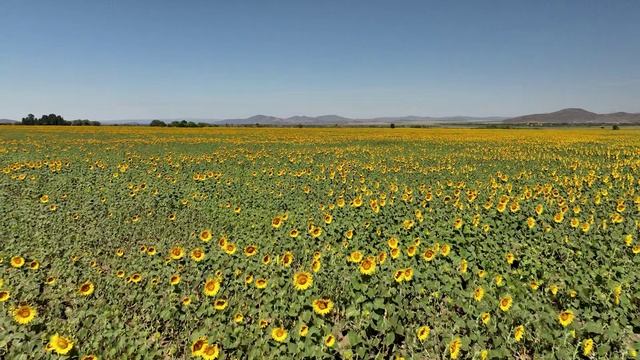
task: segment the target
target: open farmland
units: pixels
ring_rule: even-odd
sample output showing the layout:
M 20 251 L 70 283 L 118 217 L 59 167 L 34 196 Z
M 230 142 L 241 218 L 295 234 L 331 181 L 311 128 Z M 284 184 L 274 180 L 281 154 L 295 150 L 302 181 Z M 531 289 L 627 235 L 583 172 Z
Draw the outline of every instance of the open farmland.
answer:
M 640 130 L 576 129 L 540 130 L 410 129 L 281 129 L 253 128 L 157 129 L 146 127 L 5 127 L 0 129 L 0 357 L 12 359 L 98 358 L 102 359 L 277 358 L 535 359 L 634 358 L 640 345 Z

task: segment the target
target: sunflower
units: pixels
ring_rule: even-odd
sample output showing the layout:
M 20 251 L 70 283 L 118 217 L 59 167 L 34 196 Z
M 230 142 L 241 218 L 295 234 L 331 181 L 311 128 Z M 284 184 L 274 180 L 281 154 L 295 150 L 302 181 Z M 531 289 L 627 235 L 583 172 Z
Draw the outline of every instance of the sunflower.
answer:
M 195 262 L 199 262 L 203 260 L 205 257 L 205 253 L 203 249 L 199 248 L 196 248 L 192 250 L 190 255 L 191 259 L 195 261 Z
M 404 281 L 411 281 L 413 277 L 414 273 L 414 270 L 411 268 L 406 268 L 403 270 L 404 274 Z
M 229 254 L 227 255 L 234 255 L 237 249 L 236 243 L 229 242 L 225 245 L 224 249 L 225 253 Z
M 323 219 L 326 225 L 327 224 L 331 224 L 333 220 L 333 216 L 330 214 L 326 213 L 325 215 L 324 213 Z
M 30 262 L 29 267 L 31 270 L 35 270 L 39 269 L 40 264 L 39 263 L 37 260 L 34 260 Z
M 21 305 L 13 310 L 13 314 L 14 320 L 20 324 L 25 325 L 31 322 L 37 315 L 37 310 L 28 305 Z
M 555 214 L 553 218 L 554 222 L 558 223 L 562 223 L 564 219 L 564 213 L 560 212 L 559 212 Z
M 141 274 L 137 273 L 135 273 L 131 275 L 131 282 L 135 283 L 139 283 L 142 279 L 142 278 Z
M 221 285 L 219 280 L 215 278 L 209 278 L 205 281 L 203 293 L 207 296 L 212 297 L 216 295 L 219 292 Z
M 314 226 L 310 231 L 310 235 L 314 238 L 317 238 L 321 236 L 323 231 L 322 228 Z
M 325 345 L 330 348 L 334 346 L 335 342 L 335 337 L 331 334 L 330 334 L 325 337 L 324 342 Z
M 376 268 L 376 263 L 374 258 L 372 257 L 367 257 L 367 258 L 363 260 L 360 264 L 359 269 L 360 273 L 366 275 L 371 275 L 375 272 Z
M 451 359 L 458 359 L 461 348 L 462 342 L 460 338 L 456 337 L 450 342 L 448 347 Z
M 21 256 L 13 256 L 10 261 L 12 267 L 17 268 L 18 268 L 22 267 L 25 263 L 25 259 Z
M 445 256 L 445 257 L 449 255 L 450 253 L 451 248 L 450 245 L 446 244 L 443 244 L 440 249 L 441 255 Z
M 485 293 L 485 290 L 481 287 L 477 287 L 474 291 L 473 296 L 474 300 L 478 302 L 481 301 Z
M 218 239 L 218 245 L 221 249 L 225 249 L 224 248 L 227 242 L 227 238 L 225 234 Z
M 533 229 L 536 225 L 536 220 L 532 217 L 528 217 L 527 220 L 527 225 L 529 229 Z
M 89 296 L 92 294 L 93 294 L 95 287 L 93 283 L 89 281 L 85 281 L 79 288 L 79 291 L 81 295 L 85 296 Z
M 157 250 L 156 247 L 152 246 L 149 246 L 147 249 L 147 255 L 152 256 L 156 255 L 157 254 Z
M 348 259 L 349 261 L 354 263 L 358 263 L 362 260 L 363 256 L 361 252 L 356 250 L 356 251 L 351 252 Z
M 204 242 L 209 242 L 212 238 L 212 233 L 210 229 L 205 229 L 201 231 L 199 235 L 200 240 Z
M 249 245 L 244 248 L 244 255 L 248 257 L 249 257 L 253 256 L 257 254 L 257 246 L 253 245 Z
M 219 348 L 217 344 L 212 344 L 214 345 L 207 344 L 204 348 L 201 355 L 200 355 L 203 359 L 208 360 L 214 360 L 218 358 L 219 354 Z
M 510 265 L 512 265 L 515 260 L 515 255 L 512 253 L 507 253 L 505 256 L 505 258 L 506 262 Z
M 273 218 L 271 224 L 274 229 L 279 229 L 281 226 L 283 222 L 283 220 L 281 216 L 277 216 Z
M 91 354 L 89 355 L 83 355 L 81 358 L 81 360 L 99 360 L 99 358 L 95 355 Z
M 193 357 L 197 357 L 201 356 L 204 350 L 208 343 L 206 337 L 201 337 L 197 339 L 191 344 L 191 354 Z
M 513 301 L 512 297 L 509 295 L 505 295 L 507 296 L 504 296 L 500 299 L 499 304 L 500 309 L 505 312 L 509 310 L 511 308 Z
M 427 261 L 431 261 L 435 258 L 436 254 L 436 253 L 433 249 L 429 248 L 423 254 L 423 258 Z
M 116 256 L 120 257 L 124 256 L 125 252 L 123 248 L 118 248 L 115 253 L 116 255 Z
M 313 277 L 310 273 L 306 272 L 296 272 L 294 275 L 293 280 L 293 284 L 295 289 L 298 290 L 305 290 L 312 286 L 313 282 Z
M 415 245 L 411 245 L 413 246 L 409 246 L 406 251 L 408 256 L 411 257 L 415 256 L 415 255 L 417 251 L 417 246 Z
M 125 276 L 125 272 L 122 270 L 120 270 L 116 272 L 116 277 L 121 278 L 123 278 Z
M 330 299 L 326 298 L 321 298 L 323 299 L 317 299 L 312 302 L 313 311 L 320 315 L 325 315 L 329 313 L 333 309 L 334 305 L 334 304 Z
M 618 285 L 614 287 L 613 291 L 614 299 L 614 303 L 617 305 L 619 305 L 622 292 L 622 286 L 620 285 Z
M 262 264 L 266 265 L 270 264 L 271 260 L 270 254 L 269 256 L 268 254 L 266 255 L 262 258 Z
M 431 330 L 429 326 L 425 325 L 418 328 L 417 333 L 418 339 L 422 342 L 428 338 Z
M 525 333 L 525 329 L 523 325 L 520 325 L 516 327 L 514 331 L 514 338 L 516 342 L 520 342 Z
M 296 229 L 291 229 L 289 233 L 289 236 L 292 238 L 297 238 L 299 234 L 299 231 Z
M 481 315 L 481 321 L 482 321 L 484 325 L 488 325 L 490 321 L 491 317 L 490 313 L 486 312 L 483 312 Z
M 377 258 L 377 262 L 382 265 L 383 264 L 386 262 L 387 257 L 387 253 L 384 251 L 380 251 L 378 254 Z
M 460 272 L 461 273 L 466 273 L 468 268 L 468 262 L 464 259 L 463 258 L 460 262 L 458 269 Z
M 51 336 L 47 348 L 55 352 L 60 355 L 66 355 L 73 347 L 73 343 L 71 340 L 59 335 L 57 333 Z
M 623 240 L 626 246 L 631 246 L 633 242 L 633 235 L 629 234 L 626 234 L 623 238 Z
M 185 306 L 189 306 L 191 303 L 191 297 L 189 296 L 184 296 L 181 300 L 182 305 Z
M 272 330 L 271 335 L 274 340 L 278 342 L 284 342 L 287 338 L 288 334 L 287 330 L 282 327 L 277 327 Z
M 228 304 L 227 300 L 223 299 L 218 299 L 214 301 L 214 308 L 217 310 L 223 310 L 227 308 Z
M 302 324 L 299 329 L 299 335 L 300 337 L 304 337 L 307 336 L 309 329 L 309 328 L 306 324 Z
M 244 316 L 240 313 L 239 312 L 235 314 L 233 320 L 236 324 L 241 324 L 244 320 Z
M 183 258 L 184 256 L 184 250 L 182 247 L 176 246 L 172 248 L 171 249 L 169 254 L 171 259 L 175 260 L 179 260 Z
M 320 260 L 314 260 L 312 263 L 312 270 L 315 274 L 316 273 L 321 269 L 322 264 Z
M 0 302 L 4 302 L 8 300 L 10 297 L 10 292 L 6 290 L 2 290 L 4 291 L 0 291 Z
M 594 343 L 593 339 L 589 338 L 582 341 L 582 352 L 584 356 L 590 356 L 593 350 Z
M 405 280 L 404 275 L 404 271 L 401 269 L 395 271 L 393 276 L 395 281 L 399 283 Z
M 401 252 L 399 248 L 392 248 L 390 251 L 390 255 L 392 259 L 397 259 L 401 254 Z
M 267 288 L 268 282 L 267 280 L 263 278 L 260 278 L 255 280 L 255 284 L 256 288 L 261 289 Z
M 292 252 L 288 251 L 281 256 L 281 262 L 283 266 L 288 267 L 292 264 L 294 257 Z
M 170 281 L 169 281 L 171 285 L 175 285 L 174 286 L 179 284 L 181 280 L 181 278 L 179 274 L 175 274 L 170 277 Z
M 558 319 L 560 323 L 563 327 L 566 327 L 571 324 L 575 317 L 573 311 L 569 310 L 565 310 L 565 311 L 560 312 L 558 316 Z
M 537 280 L 534 279 L 530 281 L 529 285 L 532 290 L 537 290 L 541 284 L 541 282 Z
M 499 274 L 494 277 L 494 280 L 497 286 L 500 287 L 503 285 L 503 277 Z

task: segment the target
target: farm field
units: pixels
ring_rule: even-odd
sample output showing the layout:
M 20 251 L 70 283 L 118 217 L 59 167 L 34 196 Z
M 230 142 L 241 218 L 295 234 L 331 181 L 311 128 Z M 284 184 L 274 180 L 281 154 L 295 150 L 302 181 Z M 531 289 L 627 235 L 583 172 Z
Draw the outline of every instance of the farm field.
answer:
M 11 359 L 336 359 L 635 359 L 640 345 L 640 129 L 558 129 L 550 130 L 275 128 L 32 127 L 0 126 L 0 358 Z

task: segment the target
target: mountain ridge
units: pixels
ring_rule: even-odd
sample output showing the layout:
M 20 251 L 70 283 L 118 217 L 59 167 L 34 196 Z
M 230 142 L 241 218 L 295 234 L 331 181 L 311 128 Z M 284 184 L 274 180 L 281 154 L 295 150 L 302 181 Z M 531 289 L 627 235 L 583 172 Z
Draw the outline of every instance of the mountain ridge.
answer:
M 599 114 L 580 108 L 566 108 L 555 112 L 525 115 L 504 120 L 504 124 L 633 124 L 640 123 L 640 113 L 634 113 L 620 112 Z

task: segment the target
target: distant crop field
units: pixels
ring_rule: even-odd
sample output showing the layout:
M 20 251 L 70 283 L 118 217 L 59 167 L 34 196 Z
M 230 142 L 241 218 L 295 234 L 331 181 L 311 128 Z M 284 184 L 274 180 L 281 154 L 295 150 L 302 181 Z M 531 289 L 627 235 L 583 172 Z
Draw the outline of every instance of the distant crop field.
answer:
M 34 127 L 0 126 L 0 358 L 11 359 L 282 359 L 395 359 L 610 359 L 637 358 L 640 334 L 640 130 L 581 129 L 529 130 L 431 129 L 285 129 L 105 127 Z

